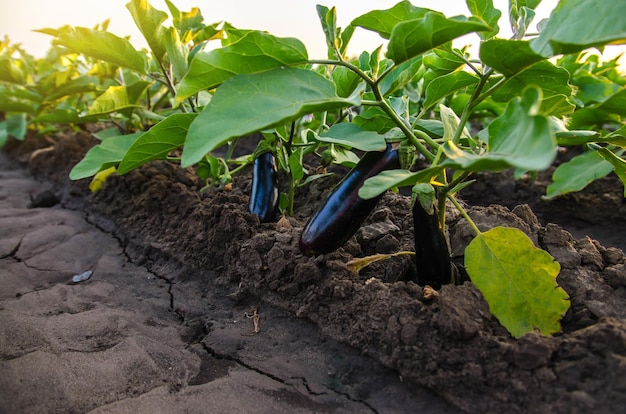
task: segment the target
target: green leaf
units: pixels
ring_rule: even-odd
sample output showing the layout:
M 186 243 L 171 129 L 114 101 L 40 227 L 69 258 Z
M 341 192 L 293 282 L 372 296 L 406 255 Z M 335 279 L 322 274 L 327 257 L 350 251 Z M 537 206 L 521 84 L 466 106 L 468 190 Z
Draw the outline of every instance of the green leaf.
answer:
M 425 99 L 423 105 L 425 111 L 436 104 L 442 99 L 461 89 L 465 88 L 472 85 L 476 85 L 479 81 L 479 78 L 465 71 L 457 71 L 436 78 L 428 84 L 425 94 Z
M 317 137 L 318 140 L 322 142 L 333 143 L 365 151 L 383 151 L 386 147 L 385 136 L 374 132 L 364 130 L 352 123 L 340 123 L 334 125 L 327 131 Z
M 13 83 L 20 85 L 24 83 L 26 78 L 26 74 L 23 69 L 19 67 L 20 63 L 6 56 L 0 56 L 0 81 L 3 81 Z
M 545 199 L 550 199 L 567 193 L 580 191 L 590 183 L 609 174 L 613 169 L 612 164 L 604 159 L 597 151 L 588 151 L 580 155 L 575 156 L 569 161 L 558 166 L 555 170 L 552 177 L 553 182 L 547 187 Z
M 626 87 L 613 94 L 608 96 L 603 102 L 593 107 L 609 113 L 622 115 L 626 115 Z
M 374 10 L 358 17 L 351 22 L 351 25 L 361 27 L 375 32 L 385 39 L 389 39 L 394 28 L 398 23 L 423 17 L 428 12 L 432 11 L 431 9 L 421 8 L 413 6 L 410 1 L 401 1 L 390 9 L 384 10 Z
M 98 115 L 90 116 L 81 116 L 80 112 L 73 108 L 61 108 L 57 107 L 49 112 L 40 114 L 31 121 L 34 123 L 63 124 L 80 124 L 92 122 L 96 122 L 99 117 Z
M 96 91 L 98 88 L 99 83 L 98 78 L 91 76 L 80 76 L 65 82 L 64 82 L 52 91 L 46 96 L 45 100 L 51 101 L 68 96 L 81 94 Z
M 6 130 L 9 136 L 12 136 L 19 141 L 23 141 L 25 137 L 27 130 L 27 125 L 26 114 L 20 113 L 6 116 Z
M 454 136 L 456 132 L 459 127 L 461 121 L 454 111 L 444 105 L 439 105 L 439 110 L 443 129 L 443 133 L 442 137 L 446 140 L 451 140 Z M 471 138 L 470 133 L 464 125 L 460 138 Z
M 118 169 L 118 174 L 122 175 L 150 161 L 160 159 L 167 159 L 168 154 L 172 151 L 183 146 L 190 125 L 197 114 L 173 114 L 157 124 L 136 139 L 126 153 L 120 163 Z
M 479 35 L 483 40 L 491 38 L 498 34 L 499 30 L 498 22 L 501 16 L 501 12 L 493 6 L 493 0 L 466 0 L 467 5 L 472 14 L 486 22 L 492 29 L 489 33 L 479 33 Z
M 465 249 L 465 267 L 472 281 L 482 293 L 489 306 L 491 312 L 510 333 L 517 339 L 537 328 L 544 336 L 561 331 L 560 320 L 569 307 L 568 294 L 555 283 L 561 266 L 548 253 L 535 247 L 532 242 L 521 230 L 513 228 L 497 227 L 477 236 Z
M 192 61 L 188 72 L 182 80 L 178 89 L 176 99 L 178 103 L 202 90 L 215 88 L 228 79 L 238 74 L 248 74 L 261 72 L 282 66 L 288 66 L 306 62 L 308 58 L 306 48 L 299 40 L 291 38 L 279 38 L 260 31 L 249 31 L 238 41 L 227 46 L 207 52 L 198 52 Z
M 147 65 L 146 56 L 134 49 L 129 41 L 109 33 L 81 27 L 75 27 L 69 31 L 61 33 L 54 41 L 53 43 L 67 48 L 75 52 L 97 59 L 131 69 L 141 73 L 145 73 Z
M 536 14 L 535 9 L 542 0 L 510 0 L 509 3 L 510 7 L 509 12 L 509 19 L 512 31 L 515 39 L 519 39 L 525 35 Z
M 493 39 L 481 43 L 480 48 L 480 58 L 483 63 L 491 67 L 501 73 L 506 77 L 510 77 L 520 72 L 536 63 L 545 59 L 543 56 L 534 52 L 531 47 L 529 41 L 515 40 Z
M 339 31 L 336 24 L 336 10 L 334 6 L 332 9 L 321 5 L 317 5 L 316 8 L 319 19 L 326 39 L 327 49 L 328 50 L 327 54 L 329 59 L 336 59 L 341 56 L 337 56 L 337 51 L 339 51 L 340 45 Z
M 573 112 L 575 106 L 570 103 L 568 99 L 572 94 L 572 88 L 569 84 L 570 73 L 564 69 L 556 66 L 548 61 L 540 61 L 517 75 L 506 80 L 499 89 L 494 92 L 492 99 L 497 102 L 507 102 L 513 97 L 520 96 L 527 87 L 537 87 L 541 88 L 542 94 L 542 99 L 540 112 L 545 115 L 559 116 Z
M 591 47 L 600 47 L 610 44 L 626 44 L 626 2 L 622 1 L 590 0 L 562 0 L 553 11 L 550 18 L 538 37 L 531 41 L 532 49 L 544 56 L 549 57 L 560 54 L 575 53 Z
M 279 68 L 265 72 L 235 76 L 218 88 L 210 102 L 191 124 L 182 156 L 182 166 L 186 167 L 196 163 L 207 153 L 231 139 L 287 122 L 313 112 L 339 109 L 360 104 L 360 90 L 355 91 L 353 95 L 347 98 L 342 98 L 337 95 L 333 83 L 314 71 L 294 68 Z
M 368 106 L 363 109 L 359 115 L 354 118 L 353 123 L 365 130 L 374 131 L 381 133 L 384 133 L 397 126 L 382 109 L 378 107 L 372 107 Z
M 164 36 L 162 24 L 168 17 L 165 12 L 155 9 L 151 6 L 147 0 L 131 0 L 126 6 L 130 12 L 136 25 L 144 37 L 157 60 L 161 62 L 166 50 L 164 43 Z
M 617 175 L 625 186 L 624 197 L 626 197 L 626 161 L 613 152 L 607 148 L 599 148 L 598 153 L 607 161 L 613 166 L 615 174 Z
M 107 138 L 97 145 L 90 149 L 82 160 L 72 168 L 69 176 L 71 180 L 77 180 L 89 177 L 95 175 L 100 171 L 116 165 L 122 160 L 125 154 L 132 144 L 143 132 L 134 133 L 134 134 L 111 137 Z
M 353 71 L 343 66 L 338 66 L 333 69 L 331 76 L 332 81 L 336 85 L 337 91 L 338 96 L 342 97 L 346 97 L 352 94 L 353 92 L 358 86 L 362 79 Z
M 491 30 L 492 29 L 479 19 L 472 17 L 457 16 L 448 19 L 443 14 L 436 12 L 428 12 L 423 17 L 399 23 L 394 27 L 389 42 L 387 56 L 398 64 L 462 36 L 474 32 Z
M 174 77 L 179 80 L 182 79 L 187 72 L 188 68 L 188 48 L 181 42 L 177 29 L 169 27 L 163 30 L 163 45 L 167 52 L 167 58 L 172 66 Z
M 412 81 L 417 78 L 423 69 L 422 60 L 422 56 L 417 56 L 394 67 L 380 82 L 380 88 L 383 95 L 389 95 L 399 90 Z
M 436 166 L 424 169 L 414 173 L 404 169 L 389 170 L 383 171 L 377 175 L 366 180 L 358 192 L 359 197 L 366 199 L 370 199 L 379 196 L 389 189 L 397 187 L 413 186 L 418 183 L 428 183 L 442 171 L 444 167 Z
M 502 115 L 494 120 L 488 127 L 488 151 L 483 154 L 475 154 L 464 151 L 450 140 L 441 145 L 448 159 L 444 161 L 443 165 L 470 171 L 498 171 L 512 167 L 528 171 L 540 171 L 550 166 L 556 155 L 556 141 L 547 118 L 536 114 L 541 100 L 540 90 L 533 88 L 529 88 L 524 93 L 523 97 L 511 100 Z
M 438 47 L 424 54 L 423 59 L 424 66 L 432 71 L 436 76 L 447 74 L 465 66 L 465 61 L 458 55 L 444 46 Z
M 130 101 L 126 86 L 111 86 L 101 95 L 97 97 L 89 108 L 88 115 L 95 115 L 106 114 L 137 106 Z
M 9 134 L 6 128 L 6 121 L 0 121 L 0 148 L 2 148 L 6 143 L 8 139 Z
M 8 99 L 4 99 L 0 100 L 0 112 L 18 112 L 33 113 L 37 110 L 37 105 L 31 102 L 10 98 Z

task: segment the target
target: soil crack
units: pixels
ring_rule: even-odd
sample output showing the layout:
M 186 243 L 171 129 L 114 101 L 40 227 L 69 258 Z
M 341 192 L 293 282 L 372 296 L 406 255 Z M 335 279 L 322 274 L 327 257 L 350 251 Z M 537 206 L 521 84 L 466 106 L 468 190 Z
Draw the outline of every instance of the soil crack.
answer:
M 17 255 L 17 253 L 23 241 L 24 236 L 22 236 L 19 241 L 13 249 L 8 253 L 6 255 L 0 256 L 0 259 L 11 258 L 17 261 L 18 262 L 22 262 L 22 258 L 21 260 Z
M 273 374 L 251 365 L 238 358 L 225 354 L 220 353 L 207 345 L 201 341 L 200 343 L 204 350 L 215 359 L 231 361 L 244 368 L 255 372 L 271 379 L 281 384 L 288 386 L 293 386 L 293 383 L 290 383 L 289 380 L 299 380 L 306 390 L 309 395 L 316 396 L 326 395 L 326 392 L 316 392 L 312 390 L 305 377 L 291 377 L 287 380 L 281 378 Z M 361 404 L 368 408 L 373 414 L 379 414 L 377 410 L 364 400 L 356 399 L 351 396 L 347 393 L 335 390 L 327 386 L 324 386 L 330 391 L 336 394 L 344 397 L 349 401 Z
M 144 268 L 152 276 L 167 283 L 167 293 L 169 297 L 169 310 L 175 313 L 182 323 L 184 320 L 184 315 L 177 311 L 174 305 L 175 301 L 173 292 L 171 291 L 174 284 L 170 279 L 153 271 L 149 265 L 140 265 L 135 262 L 127 250 L 128 244 L 124 239 L 114 232 L 113 232 L 101 225 L 95 220 L 93 220 L 88 212 L 83 212 L 84 220 L 91 225 L 102 232 L 108 234 L 116 240 L 121 249 L 122 254 L 128 263 Z

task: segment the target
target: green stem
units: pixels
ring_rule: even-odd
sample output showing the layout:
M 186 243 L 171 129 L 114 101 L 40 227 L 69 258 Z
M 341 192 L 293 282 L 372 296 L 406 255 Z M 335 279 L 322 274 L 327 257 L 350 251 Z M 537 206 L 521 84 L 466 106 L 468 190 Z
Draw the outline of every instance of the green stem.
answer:
M 470 226 L 474 231 L 476 235 L 479 235 L 483 233 L 478 229 L 478 228 L 465 209 L 463 208 L 455 197 L 449 194 L 447 194 L 447 198 L 452 202 L 459 211 L 462 216 L 463 216 Z
M 460 119 L 459 126 L 455 132 L 455 134 L 453 138 L 453 142 L 458 145 L 461 135 L 469 118 L 471 114 L 472 110 L 479 101 L 478 101 L 480 93 L 494 70 L 490 67 L 482 76 L 481 74 L 480 80 L 468 102 L 464 109 Z
M 384 98 L 377 82 L 356 66 L 346 61 L 342 60 L 337 61 L 331 60 L 313 60 L 309 63 L 318 64 L 341 65 L 353 71 L 367 83 L 376 98 L 376 102 L 367 102 L 370 104 L 379 106 L 394 122 L 402 131 L 409 140 L 426 159 L 430 162 L 432 162 L 434 158 L 433 154 L 421 143 L 413 132 L 411 125 L 398 115 Z

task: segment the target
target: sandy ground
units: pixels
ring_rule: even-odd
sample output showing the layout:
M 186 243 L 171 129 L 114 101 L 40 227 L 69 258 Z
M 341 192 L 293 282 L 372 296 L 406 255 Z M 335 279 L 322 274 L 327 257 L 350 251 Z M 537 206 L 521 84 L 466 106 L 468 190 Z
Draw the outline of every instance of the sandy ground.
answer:
M 254 305 L 230 301 L 223 292 L 186 297 L 176 294 L 177 287 L 164 278 L 132 263 L 116 239 L 90 223 L 82 212 L 67 210 L 60 206 L 29 208 L 31 198 L 47 188 L 13 165 L 0 153 L 0 413 L 63 413 L 67 412 L 134 413 L 312 413 L 415 412 L 448 413 L 457 411 L 429 392 L 405 385 L 398 376 L 355 350 L 323 337 L 315 327 L 276 309 L 258 308 L 260 332 L 255 334 Z M 209 307 L 212 311 L 210 319 L 193 319 L 190 310 Z M 94 272 L 87 281 L 73 283 L 71 277 L 89 270 Z M 190 314 L 180 314 L 181 307 Z

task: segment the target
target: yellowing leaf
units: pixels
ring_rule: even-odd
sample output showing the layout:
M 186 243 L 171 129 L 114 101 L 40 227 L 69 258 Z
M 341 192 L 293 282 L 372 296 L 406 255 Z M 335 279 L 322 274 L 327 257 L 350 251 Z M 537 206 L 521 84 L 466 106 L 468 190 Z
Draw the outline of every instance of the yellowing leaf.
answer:
M 501 227 L 497 227 L 478 235 L 467 247 L 465 253 L 465 267 L 472 281 L 479 289 L 488 303 L 491 312 L 514 337 L 518 338 L 536 329 L 543 334 L 551 334 L 561 331 L 560 320 L 569 307 L 568 294 L 556 284 L 556 278 L 560 270 L 560 265 L 546 252 L 535 247 L 530 239 L 519 229 Z
M 100 190 L 102 186 L 110 175 L 116 172 L 116 168 L 114 166 L 99 172 L 95 175 L 89 185 L 90 192 L 96 192 Z

